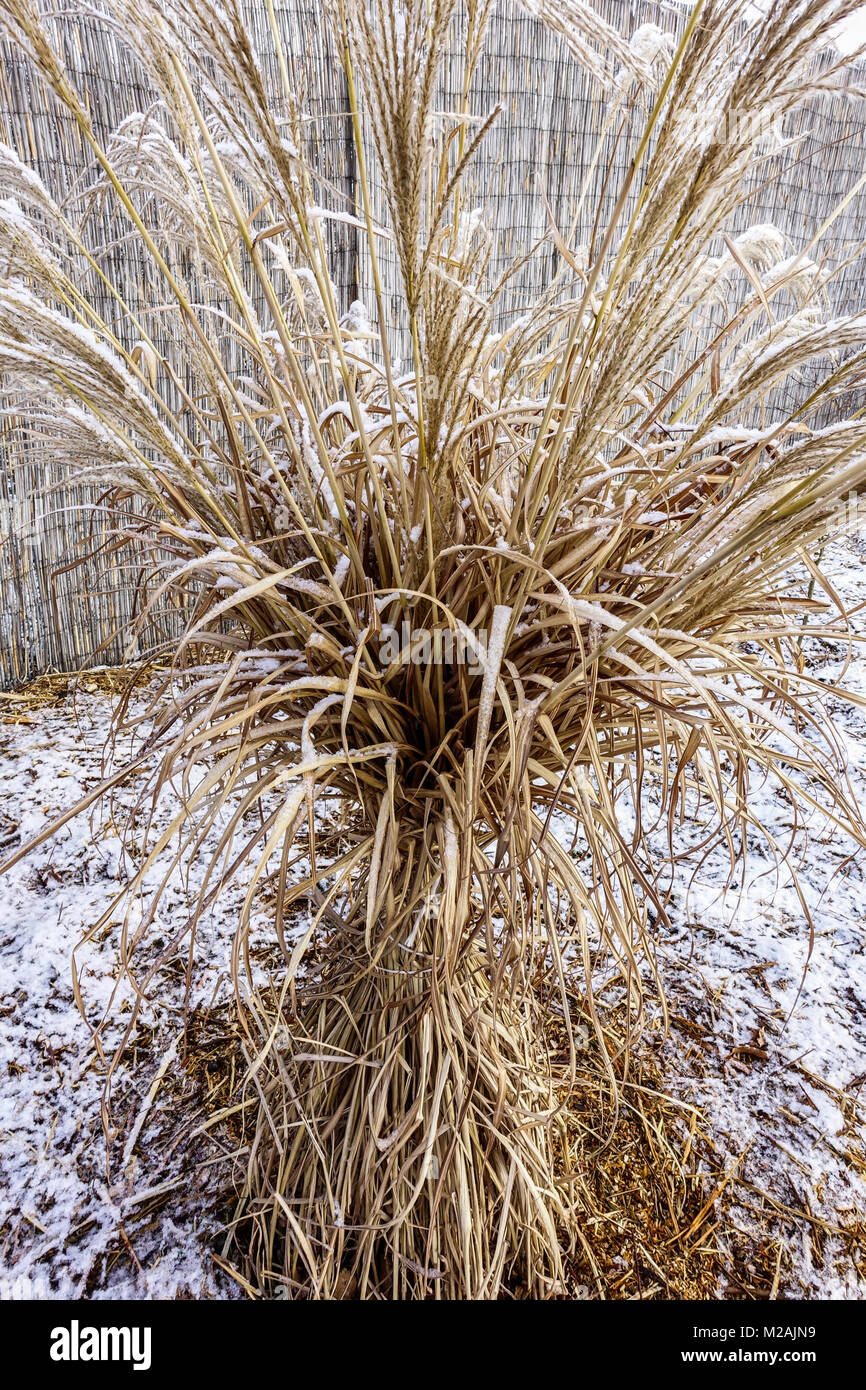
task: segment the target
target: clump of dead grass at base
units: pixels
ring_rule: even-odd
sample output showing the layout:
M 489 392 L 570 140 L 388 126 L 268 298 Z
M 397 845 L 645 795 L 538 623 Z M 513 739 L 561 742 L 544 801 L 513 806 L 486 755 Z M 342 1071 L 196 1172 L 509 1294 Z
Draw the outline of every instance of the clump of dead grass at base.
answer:
M 568 1188 L 574 1227 L 561 1232 L 563 1247 L 571 1246 L 561 1281 L 546 1294 L 554 1300 L 771 1300 L 809 1296 L 798 1280 L 798 1253 L 805 1240 L 819 1269 L 827 1238 L 836 1238 L 856 1275 L 866 1278 L 866 1228 L 861 1218 L 839 1211 L 831 1222 L 815 1214 L 809 1201 L 790 1197 L 787 1205 L 756 1170 L 747 1150 L 737 1162 L 722 1158 L 711 1139 L 712 1115 L 699 1106 L 685 1105 L 668 1093 L 667 1068 L 656 1047 L 639 1043 L 619 1071 L 616 1096 L 611 1091 L 603 1055 L 589 1038 L 575 1089 L 562 1100 L 564 1141 L 553 1146 L 556 1180 Z M 217 1199 L 227 1225 L 227 1239 L 213 1251 L 217 1264 L 247 1297 L 284 1297 L 282 1274 L 274 1268 L 263 1289 L 255 1259 L 250 1260 L 249 1213 L 236 1220 L 250 1146 L 255 1140 L 256 1106 L 243 1084 L 245 1072 L 237 1066 L 244 1035 L 230 1004 L 212 1011 L 198 1010 L 191 1016 L 182 1065 L 196 1082 L 201 1109 L 198 1124 L 212 1145 L 203 1162 L 218 1163 L 223 1178 Z M 846 1153 L 853 1167 L 866 1172 L 862 1103 L 853 1092 L 842 1093 L 796 1063 L 792 1070 L 811 1083 L 827 1087 L 844 1108 Z M 338 1278 L 333 1298 L 357 1298 L 357 1281 L 346 1271 Z M 498 1297 L 521 1300 L 531 1296 L 519 1278 L 505 1282 Z M 561 1057 L 565 1036 L 554 1027 L 549 1034 L 550 1054 Z
M 552 1146 L 555 1180 L 566 1188 L 575 1227 L 560 1232 L 563 1247 L 574 1247 L 558 1282 L 550 1284 L 545 1296 L 553 1300 L 637 1299 L 717 1299 L 725 1260 L 715 1240 L 719 1219 L 718 1193 L 725 1181 L 705 1132 L 706 1118 L 697 1110 L 677 1102 L 663 1092 L 663 1075 L 654 1048 L 640 1047 L 631 1055 L 615 1106 L 600 1051 L 589 1041 L 576 1090 L 564 1100 L 560 1141 Z M 211 1148 L 203 1162 L 225 1164 L 227 1155 L 234 1154 L 233 1179 L 220 1188 L 219 1202 L 227 1223 L 227 1239 L 213 1250 L 217 1266 L 233 1278 L 245 1297 L 309 1297 L 303 1286 L 288 1290 L 278 1260 L 262 1281 L 261 1234 L 247 1195 L 238 1203 L 245 1186 L 249 1151 L 257 1141 L 258 1112 L 238 1065 L 238 1049 L 244 1038 L 230 1005 L 211 1011 L 197 1011 L 191 1016 L 182 1065 L 197 1085 L 203 1117 L 198 1123 Z M 505 1278 L 497 1297 L 517 1300 L 539 1296 L 519 1277 Z M 358 1281 L 347 1267 L 334 1283 L 333 1299 L 358 1298 Z M 367 1297 L 388 1298 L 388 1288 L 368 1290 Z M 429 1280 L 427 1299 L 437 1298 L 436 1280 Z M 550 1040 L 554 1053 L 564 1039 L 554 1036 Z
M 769 1300 L 803 1296 L 797 1277 L 798 1252 L 807 1239 L 817 1265 L 828 1237 L 843 1243 L 852 1267 L 863 1278 L 866 1230 L 861 1219 L 825 1221 L 806 1208 L 798 1210 L 759 1184 L 746 1155 L 742 1166 L 723 1163 L 709 1138 L 710 1117 L 698 1107 L 684 1106 L 665 1092 L 665 1071 L 655 1049 L 641 1044 L 630 1057 L 627 1080 L 622 1081 L 616 1131 L 611 1135 L 612 1103 L 599 1056 L 586 1055 L 580 1085 L 564 1115 L 570 1161 L 555 1149 L 556 1177 L 570 1184 L 580 1241 L 565 1265 L 562 1284 L 548 1293 L 556 1300 Z M 255 1105 L 244 1086 L 243 1031 L 232 1003 L 215 1007 L 190 1011 L 176 1064 L 166 1073 L 140 1138 L 151 1170 L 173 1166 L 183 1154 L 183 1170 L 163 1185 L 150 1185 L 115 1241 L 95 1262 L 86 1288 L 93 1294 L 117 1265 L 138 1268 L 137 1250 L 167 1212 L 177 1227 L 185 1228 L 184 1206 L 199 1200 L 226 1225 L 209 1254 L 216 1269 L 243 1298 L 281 1298 L 284 1290 L 277 1271 L 263 1289 L 249 1258 L 244 1222 L 234 1221 L 255 1126 Z M 163 1036 L 153 1030 L 141 1030 L 126 1059 L 147 1082 L 158 1071 Z M 134 1103 L 128 1108 L 121 1093 L 116 1107 L 118 1126 L 112 1145 L 116 1167 L 136 1115 Z M 862 1166 L 862 1112 L 850 1095 L 851 1161 Z M 348 1274 L 339 1281 L 334 1298 L 357 1298 L 357 1285 Z M 502 1299 L 527 1298 L 526 1288 L 517 1280 L 500 1290 Z

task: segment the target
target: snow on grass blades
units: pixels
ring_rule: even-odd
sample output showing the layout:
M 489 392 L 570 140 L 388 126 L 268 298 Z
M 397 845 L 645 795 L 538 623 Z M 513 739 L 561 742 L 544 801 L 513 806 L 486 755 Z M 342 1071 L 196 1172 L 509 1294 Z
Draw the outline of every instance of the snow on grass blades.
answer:
M 8 149 L 0 153 L 15 193 L 0 206 L 0 370 L 12 441 L 23 459 L 34 448 L 103 483 L 117 503 L 117 538 L 133 555 L 139 631 L 168 595 L 189 621 L 162 649 L 163 673 L 142 727 L 140 762 L 158 756 L 148 795 L 177 797 L 173 821 L 150 839 L 126 895 L 121 965 L 141 1004 L 163 961 L 186 940 L 193 971 L 197 924 L 240 867 L 253 865 L 229 963 L 245 1033 L 246 1093 L 256 1118 L 232 1236 L 256 1285 L 306 1296 L 495 1297 L 506 1288 L 543 1298 L 560 1289 L 574 1228 L 570 1175 L 585 1159 L 564 1119 L 575 1088 L 600 1081 L 582 1061 L 588 1028 L 614 1100 L 658 977 L 650 932 L 681 869 L 676 829 L 687 800 L 701 799 L 708 845 L 726 844 L 733 870 L 760 826 L 749 788 L 767 778 L 795 805 L 829 797 L 836 823 L 865 842 L 836 737 L 800 657 L 803 636 L 828 629 L 821 602 L 789 590 L 785 569 L 833 527 L 838 507 L 866 479 L 866 426 L 858 416 L 822 425 L 818 408 L 861 382 L 866 317 L 833 317 L 819 244 L 795 256 L 772 226 L 727 236 L 758 141 L 833 73 L 810 60 L 850 3 L 775 4 L 749 22 L 729 3 L 698 3 L 676 41 L 644 32 L 630 47 L 583 4 L 532 4 L 611 91 L 608 124 L 644 122 L 634 161 L 589 246 L 576 247 L 538 196 L 561 267 L 543 298 L 509 321 L 501 305 L 520 263 L 500 268 L 486 193 L 472 180 L 478 153 L 499 112 L 475 118 L 469 101 L 491 5 L 440 0 L 327 4 L 348 92 L 357 171 L 357 206 L 342 207 L 305 150 L 306 113 L 270 7 L 281 100 L 268 98 L 238 4 L 109 0 L 105 12 L 152 80 L 155 102 L 102 144 L 64 69 L 53 25 L 30 0 L 8 0 L 3 20 L 90 144 L 95 168 L 83 208 L 60 207 Z M 141 965 L 161 894 L 137 892 L 158 856 L 186 862 L 208 845 L 208 862 L 189 927 Z M 342 312 L 328 270 L 325 225 L 336 216 L 357 233 L 374 302 Z M 106 209 L 149 269 L 153 298 L 130 307 L 113 284 L 95 210 Z M 247 950 L 252 902 L 269 878 L 284 968 L 266 989 L 254 979 Z M 462 105 L 443 114 L 436 101 L 445 38 L 458 16 L 465 29 Z M 383 246 L 398 259 L 408 362 L 395 361 L 379 267 Z M 823 385 L 791 416 L 773 391 L 808 361 L 830 358 Z M 653 856 L 640 810 L 648 779 L 660 785 L 669 853 Z M 719 328 L 708 347 L 696 346 L 695 324 L 711 313 Z M 103 318 L 90 288 L 115 298 Z

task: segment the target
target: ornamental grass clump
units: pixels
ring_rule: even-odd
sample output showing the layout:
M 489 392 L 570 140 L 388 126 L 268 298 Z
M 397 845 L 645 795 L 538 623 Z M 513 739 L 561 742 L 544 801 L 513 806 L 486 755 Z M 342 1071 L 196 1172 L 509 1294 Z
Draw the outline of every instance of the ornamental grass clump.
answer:
M 137 636 L 170 599 L 184 624 L 158 651 L 148 708 L 118 725 L 140 736 L 140 752 L 84 804 L 136 767 L 155 767 L 146 797 L 175 797 L 170 827 L 150 836 L 129 886 L 119 951 L 138 1009 L 185 943 L 193 970 L 197 921 L 241 868 L 249 880 L 229 962 L 244 1032 L 245 1099 L 254 1116 L 233 1231 L 251 1280 L 301 1296 L 494 1298 L 506 1289 L 544 1298 L 561 1289 L 570 1244 L 593 1239 L 574 1223 L 573 1171 L 588 1160 L 565 1119 L 588 1072 L 616 1098 L 629 1049 L 664 993 L 653 946 L 683 854 L 676 832 L 688 809 L 701 805 L 700 857 L 721 842 L 735 869 L 756 833 L 786 858 L 755 812 L 751 788 L 768 778 L 791 805 L 829 804 L 834 822 L 865 842 L 835 737 L 803 658 L 803 640 L 828 629 L 820 606 L 787 578 L 827 534 L 838 503 L 866 481 L 866 424 L 858 417 L 820 425 L 818 409 L 862 381 L 866 316 L 832 317 L 820 240 L 795 256 L 772 226 L 728 234 L 757 145 L 811 92 L 838 79 L 812 57 L 853 2 L 772 3 L 752 18 L 725 0 L 697 3 L 677 39 L 645 30 L 631 46 L 584 3 L 539 0 L 528 6 L 608 88 L 607 127 L 638 126 L 636 154 L 587 247 L 544 211 L 560 269 L 538 302 L 510 317 L 503 307 L 521 263 L 502 266 L 476 167 L 501 112 L 470 113 L 492 0 L 327 0 L 351 115 L 358 197 L 342 206 L 306 153 L 306 116 L 269 2 L 280 95 L 266 90 L 238 0 L 106 0 L 105 14 L 153 83 L 154 103 L 101 143 L 63 65 L 53 24 L 34 0 L 6 0 L 3 21 L 88 142 L 94 166 L 87 188 L 61 207 L 9 149 L 2 149 L 0 367 L 4 403 L 22 459 L 34 448 L 106 490 L 117 537 L 137 559 Z M 163 885 L 207 843 L 209 858 L 186 935 L 149 950 Z M 340 304 L 328 270 L 327 238 L 334 221 L 355 235 L 372 292 L 368 306 Z M 250 907 L 267 882 L 283 967 L 267 988 L 256 980 L 249 953 Z M 125 303 L 97 235 L 110 226 L 146 265 L 149 300 Z M 442 113 L 439 73 L 454 25 L 462 26 L 463 105 Z M 812 359 L 823 365 L 823 383 L 793 414 L 779 389 Z M 669 833 L 664 851 L 648 818 L 651 788 Z M 382 287 L 386 256 L 399 266 L 399 304 Z

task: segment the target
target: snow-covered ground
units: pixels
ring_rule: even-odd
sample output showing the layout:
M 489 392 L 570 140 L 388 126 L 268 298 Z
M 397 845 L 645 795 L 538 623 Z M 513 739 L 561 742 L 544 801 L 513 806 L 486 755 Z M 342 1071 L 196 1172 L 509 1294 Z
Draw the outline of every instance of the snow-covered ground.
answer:
M 720 1242 L 738 1271 L 726 1292 L 765 1295 L 774 1282 L 781 1297 L 866 1298 L 866 988 L 866 857 L 817 811 L 799 828 L 792 857 L 815 931 L 812 946 L 805 913 L 785 872 L 779 876 L 761 839 L 750 840 L 747 871 L 732 875 L 727 854 L 718 850 L 701 865 L 692 881 L 688 864 L 671 902 L 672 931 L 659 943 L 674 1024 L 663 1057 L 670 1094 L 704 1108 L 716 1154 L 733 1178 L 724 1195 Z M 830 711 L 847 758 L 852 789 L 861 808 L 866 804 L 866 710 L 851 705 L 837 692 L 842 688 L 866 696 L 866 644 L 808 642 L 809 671 L 828 687 L 821 703 Z M 851 615 L 852 630 L 866 632 L 866 551 L 866 539 L 856 536 L 827 550 L 821 565 Z M 754 786 L 751 805 L 764 825 L 786 843 L 791 825 L 791 806 L 770 787 Z M 737 1232 L 766 1246 L 758 1269 L 737 1258 Z
M 866 1176 L 860 1096 L 866 1093 L 866 909 L 862 861 L 816 814 L 800 836 L 802 883 L 816 926 L 808 973 L 809 936 L 793 889 L 777 882 L 758 843 L 734 885 L 724 856 L 710 857 L 672 896 L 672 928 L 658 944 L 674 1023 L 661 1057 L 671 1094 L 703 1109 L 709 1139 L 731 1179 L 720 1199 L 720 1239 L 732 1273 L 720 1282 L 719 1296 L 776 1288 L 781 1297 L 866 1297 Z M 230 1155 L 195 1138 L 204 1072 L 181 1047 L 186 960 L 181 946 L 138 1021 L 141 1065 L 130 1055 L 114 1081 L 111 1120 L 122 1161 L 107 1176 L 101 1112 L 104 1078 L 73 995 L 70 952 L 111 902 L 132 862 L 124 859 L 118 826 L 137 798 L 134 779 L 117 790 L 115 805 L 69 823 L 0 882 L 0 1297 L 234 1297 L 241 1291 L 219 1261 Z M 84 686 L 53 706 L 16 713 L 14 703 L 0 711 L 0 856 L 34 834 L 99 782 L 112 701 Z M 224 970 L 244 891 L 243 877 L 212 912 L 199 936 L 192 1003 L 204 1031 L 226 1029 L 229 1014 L 210 1011 L 229 995 Z M 113 1004 L 103 1044 L 108 1052 L 121 1036 L 130 990 L 117 980 L 115 921 L 76 956 L 90 1018 Z M 839 644 L 810 653 L 844 737 L 857 793 L 866 799 L 866 713 L 846 706 L 832 688 L 849 652 Z M 849 607 L 866 601 L 866 545 L 856 540 L 835 545 L 824 566 Z M 158 923 L 161 945 L 184 925 L 205 855 L 175 871 Z M 855 653 L 844 684 L 866 695 L 866 653 Z M 253 923 L 265 967 L 270 940 L 267 905 L 260 902 Z M 786 810 L 768 790 L 758 812 L 779 829 Z
M 109 1181 L 101 1114 L 105 1077 L 73 994 L 71 951 L 111 904 L 134 862 L 125 857 L 118 827 L 135 804 L 139 784 L 135 778 L 116 792 L 114 803 L 74 819 L 7 874 L 0 889 L 0 1296 L 72 1297 L 231 1297 L 240 1291 L 213 1258 L 220 1221 L 216 1209 L 228 1170 L 187 1136 L 201 1118 L 193 1069 L 182 1050 L 186 953 L 183 945 L 159 975 L 157 987 L 139 1017 L 136 1036 L 141 1067 L 123 1065 L 113 1082 L 111 1113 L 115 1158 Z M 56 706 L 16 713 L 13 704 L 0 724 L 0 834 L 4 857 L 99 784 L 112 710 L 111 698 L 78 689 Z M 117 946 L 120 912 L 75 956 L 83 1000 L 94 1024 L 108 1011 L 102 1046 L 109 1059 L 123 1034 L 133 994 L 125 981 L 118 985 Z M 245 893 L 243 873 L 199 929 L 191 1006 L 203 1020 L 231 994 L 225 973 L 231 939 Z M 175 870 L 156 924 L 155 950 L 185 926 L 206 856 Z M 252 939 L 266 950 L 268 917 L 253 914 Z M 163 796 L 154 827 L 161 828 L 169 819 L 171 792 Z

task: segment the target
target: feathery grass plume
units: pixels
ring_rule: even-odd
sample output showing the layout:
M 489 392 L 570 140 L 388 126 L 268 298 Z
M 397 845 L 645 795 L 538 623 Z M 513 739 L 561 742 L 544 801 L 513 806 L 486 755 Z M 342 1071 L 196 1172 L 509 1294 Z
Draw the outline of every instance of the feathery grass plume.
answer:
M 89 142 L 96 170 L 82 205 L 60 208 L 22 167 L 0 217 L 0 368 L 4 406 L 24 454 L 34 442 L 136 504 L 116 525 L 141 557 L 140 624 L 168 592 L 190 616 L 145 715 L 120 712 L 157 768 L 138 810 L 171 791 L 177 808 L 170 827 L 149 841 L 128 889 L 119 952 L 136 997 L 126 1037 L 183 935 L 155 954 L 147 945 L 167 879 L 217 836 L 187 933 L 191 971 L 198 920 L 244 862 L 254 866 L 230 961 L 245 1037 L 246 1097 L 256 1116 L 233 1237 L 260 1289 L 280 1283 L 297 1296 L 495 1297 L 508 1288 L 541 1298 L 559 1290 L 575 1227 L 570 1175 L 604 1134 L 575 1149 L 563 1116 L 580 1085 L 608 1086 L 614 1103 L 652 991 L 664 1001 L 652 940 L 685 851 L 675 833 L 686 810 L 700 803 L 705 832 L 696 854 L 725 845 L 733 870 L 757 833 L 783 869 L 791 853 L 759 822 L 750 788 L 768 778 L 794 807 L 829 801 L 835 823 L 866 844 L 833 728 L 802 658 L 802 638 L 837 629 L 785 577 L 815 539 L 831 529 L 837 500 L 866 482 L 866 425 L 859 416 L 819 428 L 815 417 L 827 394 L 862 384 L 866 317 L 830 318 L 819 245 L 793 258 L 772 228 L 725 237 L 760 131 L 781 120 L 814 87 L 813 52 L 853 2 L 774 3 L 748 22 L 728 0 L 697 3 L 676 46 L 644 33 L 633 49 L 582 3 L 541 0 L 527 7 L 564 34 L 579 59 L 613 83 L 611 119 L 646 122 L 609 222 L 581 249 L 552 225 L 562 270 L 532 313 L 502 324 L 495 315 L 510 272 L 497 273 L 474 159 L 491 121 L 471 119 L 469 99 L 491 5 L 482 0 L 327 0 L 350 98 L 359 182 L 358 207 L 340 206 L 304 152 L 304 112 L 269 4 L 282 97 L 268 98 L 237 0 L 106 0 L 106 14 L 151 76 L 155 102 L 102 146 L 64 70 L 53 28 L 36 0 L 6 0 L 3 21 Z M 336 215 L 360 228 L 376 304 L 345 313 L 329 276 L 323 222 Z M 152 274 L 153 300 L 133 311 L 116 292 L 96 239 L 98 208 L 109 206 Z M 254 977 L 249 948 L 250 907 L 267 879 L 284 968 L 266 988 Z M 408 372 L 393 362 L 379 262 L 383 245 L 397 254 L 413 354 Z M 435 99 L 445 38 L 458 19 L 466 34 L 462 108 L 442 116 Z M 771 392 L 810 358 L 832 358 L 825 384 L 792 416 Z M 654 786 L 669 836 L 665 855 L 644 818 Z M 709 348 L 695 348 L 694 323 L 723 312 Z M 114 303 L 104 319 L 87 291 L 95 275 Z

